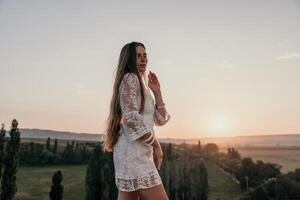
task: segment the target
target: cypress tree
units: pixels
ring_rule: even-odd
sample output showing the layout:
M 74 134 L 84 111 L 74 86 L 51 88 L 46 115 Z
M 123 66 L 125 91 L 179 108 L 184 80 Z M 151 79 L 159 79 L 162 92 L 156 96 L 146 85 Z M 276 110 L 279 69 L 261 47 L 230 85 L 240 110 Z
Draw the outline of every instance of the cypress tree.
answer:
M 184 144 L 184 150 L 183 167 L 183 183 L 184 183 L 182 187 L 184 199 L 190 199 L 191 189 L 191 176 L 189 176 L 190 166 L 190 164 L 187 164 L 193 162 L 190 158 L 188 153 L 187 150 L 187 146 L 185 142 Z
M 30 142 L 29 147 L 30 145 L 30 156 L 34 156 L 34 152 L 35 154 L 34 149 L 34 142 Z
M 74 151 L 75 143 L 75 139 L 73 139 L 71 143 L 71 147 L 72 153 Z
M 4 124 L 1 125 L 0 140 L 0 179 L 1 181 L 2 173 L 2 166 L 4 154 L 4 146 L 5 138 L 6 130 L 4 128 Z
M 88 152 L 86 144 L 82 144 L 81 146 L 80 155 L 84 163 L 86 163 L 87 159 L 88 161 L 89 154 L 88 153 L 90 152 Z
M 166 149 L 167 155 L 167 160 L 171 161 L 173 159 L 172 152 L 172 143 L 169 143 L 167 147 L 167 151 Z
M 115 176 L 113 159 L 113 155 L 110 151 L 110 153 L 105 153 L 104 156 L 104 161 L 105 163 L 102 170 L 103 172 L 103 187 L 105 191 L 105 195 L 102 196 L 103 199 L 117 199 L 118 190 L 117 189 L 115 183 Z
M 197 199 L 200 200 L 207 200 L 207 195 L 209 191 L 208 179 L 208 175 L 207 170 L 204 163 L 200 160 L 198 159 L 197 163 L 197 167 L 199 172 L 197 177 L 199 181 L 198 182 L 199 191 L 198 191 L 197 195 Z
M 59 170 L 53 174 L 52 179 L 52 183 L 51 190 L 49 194 L 50 200 L 62 200 L 63 198 L 63 185 L 62 187 L 61 183 L 63 179 L 63 176 L 61 171 Z
M 77 152 L 79 149 L 79 144 L 76 140 L 75 148 L 75 152 Z
M 55 154 L 57 154 L 58 142 L 57 138 L 55 138 L 53 152 Z
M 200 154 L 201 154 L 202 149 L 202 145 L 200 140 L 198 140 L 197 150 L 199 151 L 197 151 L 199 155 Z
M 51 150 L 50 137 L 48 137 L 46 143 L 46 148 L 48 151 L 52 151 Z
M 6 153 L 4 159 L 4 171 L 2 180 L 1 185 L 1 200 L 12 200 L 14 196 L 17 191 L 16 178 L 17 169 L 18 161 L 18 155 L 20 147 L 20 133 L 18 127 L 17 129 L 18 123 L 16 119 L 15 118 L 12 122 L 11 129 L 9 133 L 10 134 L 10 138 L 6 146 Z
M 102 149 L 100 145 L 96 145 L 94 149 L 88 164 L 87 169 L 86 176 L 86 180 L 85 184 L 86 192 L 85 200 L 95 200 L 102 199 L 103 193 L 103 179 L 102 168 L 104 164 L 103 161 L 103 154 Z
M 169 186 L 168 190 L 170 197 L 170 199 L 176 199 L 177 190 L 176 185 L 176 174 L 177 170 L 176 163 L 176 157 L 177 156 L 173 155 L 173 147 L 172 143 L 169 143 L 167 149 L 167 158 L 169 165 L 169 177 L 168 186 Z
M 227 151 L 227 155 L 230 159 L 231 157 L 231 148 L 228 148 Z

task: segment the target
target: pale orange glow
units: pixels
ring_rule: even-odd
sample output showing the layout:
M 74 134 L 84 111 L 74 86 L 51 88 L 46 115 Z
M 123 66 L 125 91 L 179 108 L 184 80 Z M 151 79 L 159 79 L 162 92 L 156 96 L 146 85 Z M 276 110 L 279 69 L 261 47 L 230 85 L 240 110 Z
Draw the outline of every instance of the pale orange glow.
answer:
M 230 125 L 229 120 L 225 115 L 221 115 L 219 114 L 211 117 L 210 120 L 209 126 L 208 128 L 211 133 L 215 136 L 218 136 L 223 135 L 229 131 L 230 129 Z

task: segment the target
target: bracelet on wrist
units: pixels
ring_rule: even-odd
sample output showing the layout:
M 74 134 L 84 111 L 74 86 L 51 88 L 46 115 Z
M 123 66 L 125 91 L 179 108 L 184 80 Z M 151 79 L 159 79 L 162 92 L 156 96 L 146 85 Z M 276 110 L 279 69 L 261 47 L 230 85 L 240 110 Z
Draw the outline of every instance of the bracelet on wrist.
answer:
M 161 104 L 163 105 L 156 105 L 156 108 L 160 110 L 161 109 L 165 108 L 165 103 Z

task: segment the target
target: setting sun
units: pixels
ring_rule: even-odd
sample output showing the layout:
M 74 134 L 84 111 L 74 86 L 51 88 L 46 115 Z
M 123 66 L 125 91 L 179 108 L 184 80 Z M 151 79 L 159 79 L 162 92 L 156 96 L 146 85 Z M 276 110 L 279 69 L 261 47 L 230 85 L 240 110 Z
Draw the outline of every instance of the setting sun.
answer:
M 224 133 L 228 131 L 230 129 L 229 124 L 229 120 L 224 116 L 217 115 L 219 116 L 215 116 L 211 117 L 210 122 L 210 127 L 209 127 L 211 131 L 217 134 Z

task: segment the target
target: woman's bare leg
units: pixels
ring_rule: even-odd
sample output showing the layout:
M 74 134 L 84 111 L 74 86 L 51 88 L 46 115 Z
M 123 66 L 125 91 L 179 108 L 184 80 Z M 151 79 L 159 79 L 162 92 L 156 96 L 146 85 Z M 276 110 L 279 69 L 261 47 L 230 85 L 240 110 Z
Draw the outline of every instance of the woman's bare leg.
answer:
M 128 192 L 124 192 L 119 190 L 118 193 L 118 200 L 139 200 L 139 196 L 138 191 Z
M 163 186 L 163 184 L 161 184 L 150 188 L 144 189 L 140 189 L 139 192 L 140 196 L 142 199 L 143 200 L 169 200 L 168 196 L 167 195 Z

